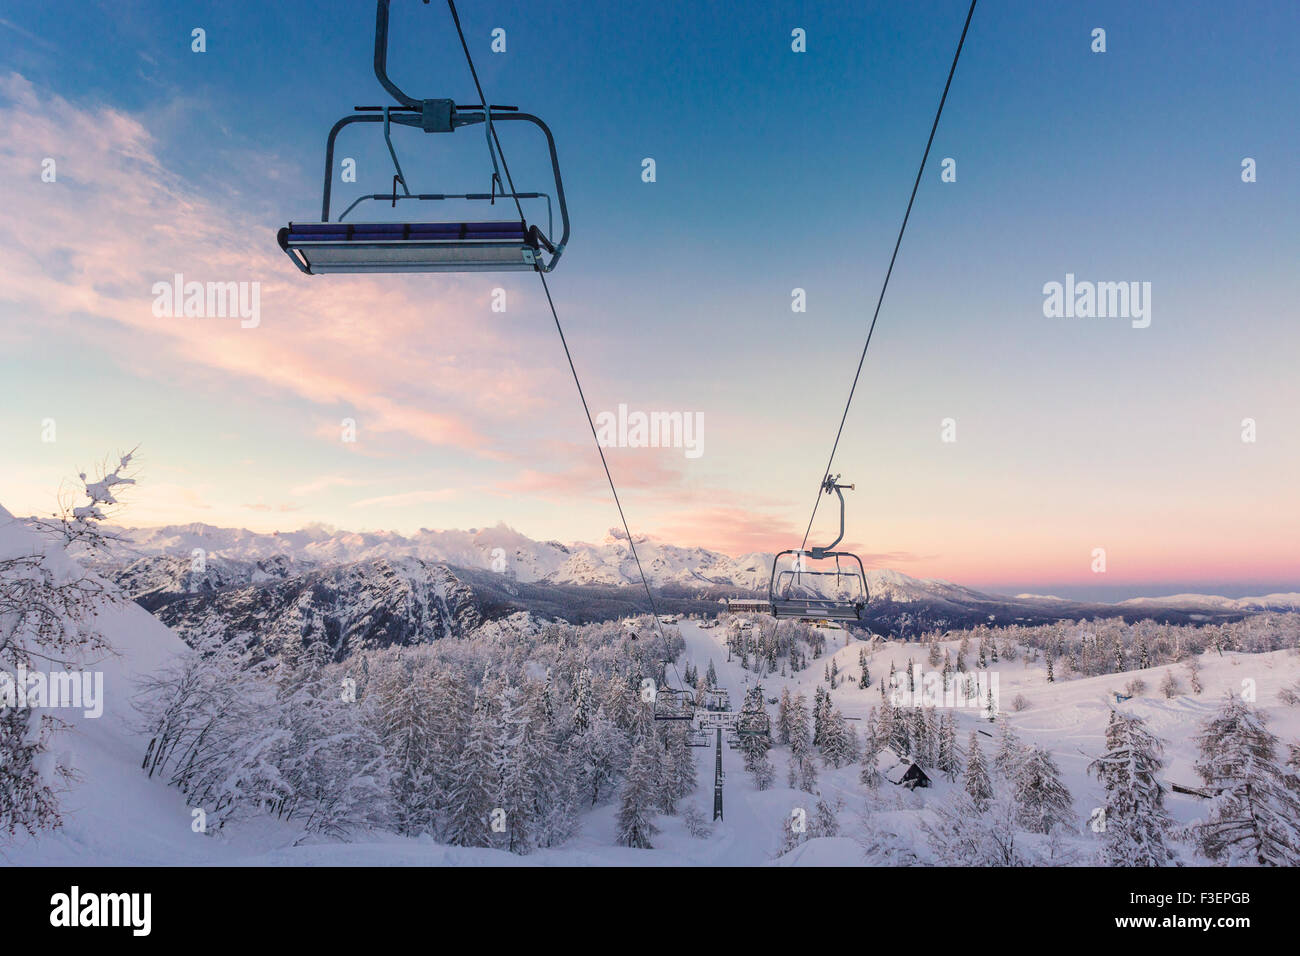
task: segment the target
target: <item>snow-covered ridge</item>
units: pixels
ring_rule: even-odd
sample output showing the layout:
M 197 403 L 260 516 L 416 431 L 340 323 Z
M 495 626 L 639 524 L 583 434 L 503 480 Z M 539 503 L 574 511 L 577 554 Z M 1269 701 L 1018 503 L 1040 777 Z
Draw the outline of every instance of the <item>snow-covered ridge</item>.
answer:
M 503 524 L 483 529 L 433 531 L 424 528 L 409 537 L 393 532 L 347 532 L 315 524 L 297 531 L 266 534 L 197 524 L 118 529 L 136 556 L 163 555 L 186 558 L 199 549 L 209 561 L 214 558 L 257 563 L 277 558 L 313 564 L 337 564 L 386 558 L 409 557 L 469 568 L 502 571 L 522 582 L 621 586 L 640 581 L 625 535 L 613 532 L 599 544 L 533 540 Z M 673 546 L 642 536 L 635 541 L 643 566 L 653 585 L 705 586 L 719 584 L 748 589 L 766 586 L 773 555 L 757 553 L 734 557 L 704 549 Z
M 122 558 L 158 555 L 189 559 L 197 549 L 221 573 L 220 560 L 251 563 L 254 575 L 274 578 L 293 573 L 285 562 L 317 566 L 408 557 L 466 568 L 500 571 L 523 583 L 623 586 L 641 583 L 624 532 L 613 529 L 601 543 L 536 541 L 502 523 L 490 528 L 462 530 L 421 530 L 409 536 L 390 531 L 352 532 L 314 523 L 296 531 L 265 533 L 193 523 L 146 528 L 118 529 L 129 546 Z M 773 555 L 764 551 L 732 556 L 702 548 L 677 547 L 647 536 L 636 538 L 637 551 L 652 585 L 697 588 L 721 586 L 753 591 L 767 588 Z M 869 569 L 866 577 L 872 601 L 902 604 L 939 601 L 963 606 L 1007 598 L 938 579 L 916 578 L 893 569 Z M 1300 611 L 1300 591 L 1234 599 L 1215 595 L 1191 594 L 1132 598 L 1112 606 L 1137 610 L 1169 608 L 1202 609 L 1221 612 Z M 1052 595 L 1020 594 L 1009 600 L 1039 604 L 1100 605 L 1105 602 L 1080 602 Z
M 1118 602 L 1122 606 L 1162 606 L 1201 607 L 1217 610 L 1252 611 L 1267 610 L 1300 610 L 1300 592 L 1288 592 L 1257 596 L 1245 597 L 1237 599 L 1214 595 L 1185 593 L 1154 598 L 1136 598 Z

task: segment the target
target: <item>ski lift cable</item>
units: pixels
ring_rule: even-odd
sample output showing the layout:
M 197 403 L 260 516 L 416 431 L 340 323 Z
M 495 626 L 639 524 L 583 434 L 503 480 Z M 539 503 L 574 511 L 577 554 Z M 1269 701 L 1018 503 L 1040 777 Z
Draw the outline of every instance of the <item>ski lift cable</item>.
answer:
M 485 120 L 485 132 L 487 137 L 489 154 L 494 167 L 494 185 L 501 185 L 500 172 L 497 168 L 497 157 L 501 157 L 501 165 L 506 168 L 507 181 L 510 186 L 510 194 L 514 199 L 521 221 L 525 217 L 506 164 L 505 159 L 495 127 L 492 122 L 492 111 L 489 105 L 484 108 Z M 488 100 L 483 91 L 461 24 L 454 0 L 448 0 L 449 9 L 481 103 L 488 104 Z M 495 153 L 492 149 L 495 141 Z
M 663 631 L 652 592 L 635 546 L 635 542 L 627 520 L 586 398 L 544 273 L 539 270 L 537 274 L 541 280 L 545 295 L 600 458 L 625 534 L 650 606 L 654 627 L 667 646 L 667 638 Z M 448 5 L 481 102 L 489 102 L 480 83 L 456 8 L 454 0 L 448 0 Z M 517 207 L 520 205 L 506 157 L 494 127 L 490 134 L 496 142 L 496 151 L 500 158 L 506 181 Z M 671 664 L 680 686 L 684 686 L 674 659 Z
M 963 28 L 916 176 L 869 328 L 826 468 L 821 481 L 801 547 L 805 548 L 820 501 L 823 487 L 830 475 L 836 453 L 882 306 L 883 301 L 924 171 L 951 84 L 975 9 L 978 0 L 971 0 Z

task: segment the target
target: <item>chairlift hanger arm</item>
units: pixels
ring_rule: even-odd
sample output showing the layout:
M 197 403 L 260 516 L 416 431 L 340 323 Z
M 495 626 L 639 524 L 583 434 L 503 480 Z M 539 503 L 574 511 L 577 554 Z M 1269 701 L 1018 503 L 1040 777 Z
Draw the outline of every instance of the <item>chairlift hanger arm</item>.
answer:
M 400 105 L 422 112 L 424 106 L 423 102 L 407 95 L 390 78 L 387 71 L 387 55 L 390 0 L 377 0 L 374 61 L 374 72 L 379 82 Z M 429 0 L 423 0 L 427 5 Z
M 852 490 L 856 487 L 852 484 L 840 484 L 840 475 L 828 476 L 824 480 L 822 488 L 823 492 L 827 494 L 834 492 L 839 499 L 840 513 L 839 532 L 837 536 L 830 544 L 823 547 L 814 546 L 811 550 L 812 557 L 819 559 L 829 556 L 833 556 L 833 550 L 841 541 L 845 532 L 845 503 L 842 490 L 847 489 Z

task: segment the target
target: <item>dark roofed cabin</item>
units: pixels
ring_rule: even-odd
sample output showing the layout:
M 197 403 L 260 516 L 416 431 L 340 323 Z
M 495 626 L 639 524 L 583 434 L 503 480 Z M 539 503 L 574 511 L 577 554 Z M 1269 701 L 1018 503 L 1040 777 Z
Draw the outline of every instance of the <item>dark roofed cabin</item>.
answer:
M 895 781 L 896 785 L 901 785 L 909 789 L 924 788 L 928 788 L 931 783 L 930 779 L 916 763 L 912 763 L 899 780 Z

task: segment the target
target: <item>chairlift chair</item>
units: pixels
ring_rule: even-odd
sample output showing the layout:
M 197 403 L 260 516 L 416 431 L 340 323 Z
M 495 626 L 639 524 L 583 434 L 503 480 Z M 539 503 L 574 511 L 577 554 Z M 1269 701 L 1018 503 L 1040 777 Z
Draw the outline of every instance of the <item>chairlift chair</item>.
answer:
M 724 712 L 730 710 L 729 692 L 723 688 L 707 688 L 704 692 L 704 706 L 707 711 L 714 712 Z
M 684 689 L 677 689 L 662 687 L 657 689 L 654 697 L 653 716 L 656 721 L 689 721 L 694 719 L 694 703 L 691 693 Z
M 696 729 L 694 728 L 687 731 L 687 736 L 686 740 L 687 746 L 701 748 L 710 746 L 713 742 L 712 736 L 711 732 L 705 729 Z
M 855 488 L 850 484 L 839 484 L 839 475 L 826 477 L 821 488 L 824 493 L 838 495 L 840 510 L 840 529 L 837 538 L 828 546 L 784 550 L 775 556 L 769 586 L 769 601 L 774 618 L 838 621 L 860 619 L 869 599 L 864 567 L 859 557 L 851 552 L 834 550 L 844 536 L 844 501 L 842 490 Z M 818 561 L 829 560 L 834 562 L 834 570 L 810 570 L 804 566 L 807 558 Z M 781 569 L 782 557 L 793 557 L 790 568 Z M 825 586 L 829 584 L 833 585 L 828 593 Z
M 356 107 L 332 127 L 327 138 L 321 222 L 291 222 L 277 232 L 278 245 L 305 274 L 533 271 L 550 272 L 555 268 L 569 239 L 570 225 L 554 139 L 549 127 L 537 116 L 506 106 L 483 103 L 464 105 L 449 99 L 419 99 L 408 95 L 388 77 L 386 65 L 390 0 L 377 0 L 374 66 L 375 76 L 398 105 Z M 393 125 L 413 128 L 428 133 L 445 133 L 483 123 L 493 171 L 488 193 L 411 193 L 390 135 Z M 354 123 L 381 124 L 394 169 L 392 192 L 361 195 L 331 222 L 331 193 L 336 138 L 342 129 Z M 433 222 L 429 221 L 345 222 L 345 218 L 363 201 L 428 201 L 461 200 L 495 202 L 510 199 L 521 213 L 523 200 L 546 200 L 547 231 L 521 217 L 498 221 Z M 555 242 L 552 203 L 549 193 L 508 191 L 500 178 L 499 147 L 494 124 L 509 121 L 533 123 L 546 136 L 561 223 L 561 236 Z
M 771 724 L 769 715 L 764 711 L 753 710 L 755 711 L 741 711 L 738 716 L 735 727 L 735 733 L 742 737 L 769 737 Z

